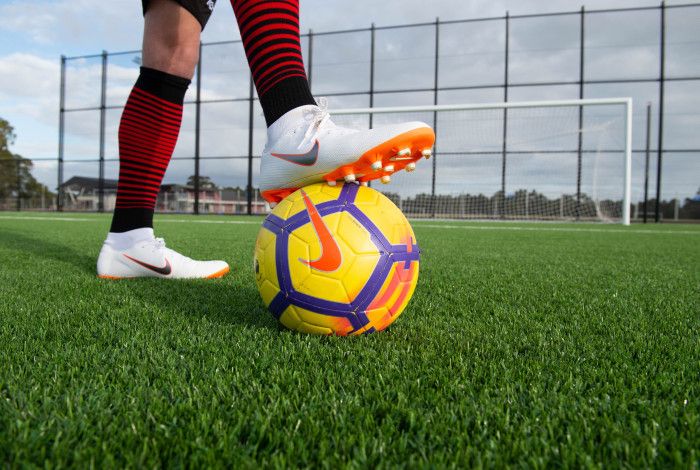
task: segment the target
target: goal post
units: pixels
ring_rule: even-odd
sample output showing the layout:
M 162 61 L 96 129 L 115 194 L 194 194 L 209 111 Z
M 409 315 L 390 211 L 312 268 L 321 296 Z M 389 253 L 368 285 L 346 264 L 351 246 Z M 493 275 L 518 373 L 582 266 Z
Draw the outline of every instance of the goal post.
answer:
M 419 162 L 416 174 L 396 174 L 389 185 L 372 184 L 375 188 L 387 194 L 411 217 L 451 218 L 501 220 L 607 221 L 630 225 L 632 167 L 632 98 L 601 98 L 588 99 L 362 108 L 331 110 L 336 124 L 360 129 L 409 120 L 421 120 L 435 127 L 436 139 L 433 160 Z

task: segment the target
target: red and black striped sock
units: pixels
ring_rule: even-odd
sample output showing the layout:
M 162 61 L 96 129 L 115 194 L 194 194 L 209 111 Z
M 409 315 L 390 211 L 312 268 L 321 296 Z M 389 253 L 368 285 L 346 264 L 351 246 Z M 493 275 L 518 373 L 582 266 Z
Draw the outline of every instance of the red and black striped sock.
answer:
M 184 96 L 191 80 L 141 66 L 140 74 L 128 99 L 121 118 L 119 129 L 119 157 L 120 165 L 116 204 L 110 231 L 118 233 L 145 227 L 152 227 L 154 208 L 161 183 L 178 139 L 181 124 Z
M 250 68 L 268 127 L 285 113 L 300 106 L 316 104 L 310 90 L 301 52 L 299 32 L 299 0 L 231 0 Z

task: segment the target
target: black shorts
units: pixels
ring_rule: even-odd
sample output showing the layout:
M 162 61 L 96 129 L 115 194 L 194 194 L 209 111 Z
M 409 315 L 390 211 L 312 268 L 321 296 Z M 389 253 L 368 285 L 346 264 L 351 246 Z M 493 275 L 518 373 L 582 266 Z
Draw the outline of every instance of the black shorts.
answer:
M 216 0 L 172 0 L 179 4 L 192 14 L 197 19 L 201 26 L 202 30 L 204 29 L 215 6 Z M 142 0 L 143 15 L 145 15 L 150 2 L 149 0 Z

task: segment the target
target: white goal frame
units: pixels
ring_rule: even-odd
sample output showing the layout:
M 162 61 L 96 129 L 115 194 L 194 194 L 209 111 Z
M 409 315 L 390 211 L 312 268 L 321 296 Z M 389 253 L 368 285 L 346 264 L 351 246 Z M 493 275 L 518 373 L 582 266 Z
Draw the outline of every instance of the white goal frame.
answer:
M 624 179 L 622 216 L 621 224 L 630 225 L 631 184 L 632 154 L 632 119 L 633 102 L 631 97 L 621 97 L 619 98 L 581 99 L 567 100 L 505 102 L 474 104 L 430 105 L 414 106 L 390 107 L 354 108 L 332 110 L 332 115 L 351 115 L 426 112 L 454 111 L 465 110 L 484 110 L 526 108 L 561 107 L 588 106 L 598 106 L 621 105 L 625 107 L 625 128 L 626 132 L 624 150 Z

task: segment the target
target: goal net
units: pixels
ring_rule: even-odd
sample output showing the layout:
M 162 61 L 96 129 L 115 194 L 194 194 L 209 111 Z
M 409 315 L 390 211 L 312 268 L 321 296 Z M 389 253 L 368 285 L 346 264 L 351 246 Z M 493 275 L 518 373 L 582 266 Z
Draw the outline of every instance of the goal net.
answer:
M 599 221 L 629 224 L 631 167 L 631 98 L 613 98 L 560 101 L 518 102 L 472 105 L 443 105 L 411 107 L 350 109 L 331 111 L 336 124 L 360 129 L 409 120 L 420 120 L 435 127 L 436 141 L 432 159 L 419 161 L 414 173 L 398 172 L 387 186 L 374 181 L 372 186 L 387 195 L 410 217 L 461 219 L 578 221 Z

